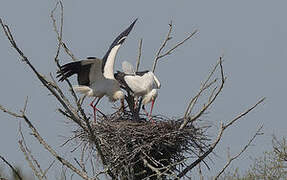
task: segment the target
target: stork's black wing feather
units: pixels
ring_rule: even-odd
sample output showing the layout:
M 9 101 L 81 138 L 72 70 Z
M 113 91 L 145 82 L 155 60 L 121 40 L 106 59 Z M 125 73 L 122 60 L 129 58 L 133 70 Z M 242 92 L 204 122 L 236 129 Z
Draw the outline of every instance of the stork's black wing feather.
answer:
M 80 85 L 84 85 L 89 86 L 90 84 L 89 77 L 90 69 L 92 64 L 91 63 L 89 64 L 82 65 L 82 61 L 78 61 L 76 62 L 72 62 L 64 65 L 60 67 L 60 69 L 57 73 L 57 78 L 60 78 L 59 81 L 63 81 L 73 75 L 76 74 L 78 75 L 78 84 Z
M 124 42 L 126 38 L 132 29 L 137 20 L 138 19 L 134 20 L 132 24 L 126 29 L 118 36 L 117 37 L 110 46 L 108 50 L 103 58 L 102 68 L 102 72 L 104 71 L 104 67 L 106 63 L 108 57 L 111 51 L 115 46 L 120 45 Z
M 144 71 L 140 71 L 136 72 L 136 75 L 141 76 L 142 76 L 150 71 L 146 70 Z

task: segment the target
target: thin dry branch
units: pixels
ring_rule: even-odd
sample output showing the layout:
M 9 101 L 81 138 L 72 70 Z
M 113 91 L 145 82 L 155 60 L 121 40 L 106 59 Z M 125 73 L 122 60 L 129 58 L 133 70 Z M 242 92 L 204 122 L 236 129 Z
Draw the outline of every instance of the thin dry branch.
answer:
M 51 15 L 50 16 L 53 22 L 53 24 L 54 30 L 57 36 L 58 42 L 57 51 L 54 60 L 58 68 L 60 69 L 59 59 L 58 58 L 61 47 L 63 47 L 68 55 L 75 61 L 76 59 L 69 49 L 67 49 L 66 44 L 64 47 L 63 39 L 63 29 L 64 9 L 63 5 L 61 1 L 58 1 L 56 4 L 55 8 L 51 11 Z M 80 112 L 88 128 L 91 132 L 92 133 L 90 126 L 89 121 L 82 107 L 74 90 L 73 89 L 72 85 L 68 79 L 64 80 L 66 81 L 70 89 L 72 95 L 74 99 L 78 109 Z M 54 13 L 57 8 L 60 3 L 61 17 L 60 26 L 60 30 L 58 31 L 56 20 L 54 17 Z M 68 101 L 68 100 L 63 93 L 55 81 L 52 77 L 52 74 L 51 77 L 56 87 L 55 88 L 61 96 L 67 103 Z
M 199 31 L 197 30 L 193 31 L 193 32 L 186 37 L 186 38 L 179 42 L 171 48 L 165 52 L 163 54 L 162 52 L 165 47 L 166 47 L 167 43 L 172 37 L 170 36 L 172 31 L 173 26 L 172 21 L 171 21 L 169 25 L 169 29 L 165 39 L 164 40 L 162 44 L 156 54 L 152 68 L 152 72 L 155 72 L 155 69 L 159 59 L 160 59 L 168 55 L 169 55 L 176 49 L 187 41 L 192 37 Z
M 46 175 L 51 167 L 53 166 L 56 161 L 57 160 L 53 160 L 52 162 L 48 167 L 48 169 L 47 167 L 43 173 L 43 177 L 46 176 Z
M 165 56 L 170 55 L 173 51 L 174 50 L 183 44 L 192 37 L 199 31 L 197 30 L 194 31 L 184 39 L 168 50 L 164 53 L 162 55 L 158 56 L 158 59 L 163 58 Z
M 3 112 L 15 117 L 19 118 L 22 117 L 22 116 L 7 109 L 1 105 L 0 106 L 0 110 L 4 111 Z
M 84 131 L 89 132 L 93 138 L 92 139 L 95 143 L 99 156 L 100 156 L 104 166 L 106 165 L 106 161 L 104 156 L 102 154 L 99 143 L 99 139 L 96 138 L 89 123 L 87 118 L 83 118 L 86 122 L 87 127 L 85 126 L 81 120 L 81 118 L 78 114 L 76 109 L 72 106 L 70 102 L 66 101 L 59 94 L 54 88 L 55 84 L 53 81 L 50 81 L 45 77 L 38 72 L 35 67 L 31 64 L 29 60 L 20 49 L 17 45 L 8 26 L 4 24 L 1 18 L 0 19 L 0 23 L 3 29 L 5 34 L 13 47 L 18 53 L 22 58 L 22 59 L 32 70 L 41 82 L 52 94 L 61 103 L 65 110 L 65 113 L 67 113 L 71 119 L 79 125 Z M 26 116 L 17 114 L 7 110 L 1 106 L 0 105 L 0 109 L 5 112 L 16 117 L 20 118 L 24 118 L 29 125 L 29 121 Z M 65 163 L 69 163 L 60 157 L 57 157 L 60 162 Z M 53 155 L 56 155 L 54 151 L 51 148 L 50 151 Z M 77 170 L 76 174 L 81 173 L 79 172 L 81 171 Z M 108 174 L 112 177 L 115 177 L 110 173 Z M 83 177 L 87 177 L 84 174 Z M 33 127 L 28 126 L 31 128 Z M 45 148 L 47 148 L 46 145 Z
M 217 137 L 215 141 L 210 147 L 207 151 L 205 151 L 203 155 L 202 155 L 196 160 L 191 164 L 189 165 L 183 170 L 178 174 L 179 179 L 180 178 L 184 176 L 192 169 L 196 166 L 208 156 L 214 149 L 217 145 L 221 139 L 224 131 L 234 123 L 240 119 L 251 111 L 265 100 L 265 98 L 262 98 L 254 105 L 250 108 L 245 111 L 237 116 L 228 123 L 226 124 L 228 125 L 223 125 L 223 123 L 220 124 L 220 130 Z
M 189 104 L 186 109 L 184 116 L 184 118 L 187 118 L 190 114 L 192 112 L 193 108 L 196 103 L 198 99 L 205 90 L 206 90 L 213 84 L 218 80 L 216 79 L 215 79 L 211 82 L 208 84 L 208 82 L 209 82 L 211 78 L 214 74 L 216 70 L 219 65 L 220 61 L 218 61 L 210 73 L 207 78 L 201 86 L 200 90 L 196 96 L 190 100 Z
M 262 135 L 262 132 L 261 131 L 263 127 L 263 125 L 261 125 L 257 130 L 256 132 L 248 142 L 239 153 L 235 155 L 231 158 L 229 158 L 228 162 L 226 164 L 222 169 L 217 175 L 214 179 L 215 180 L 217 180 L 218 179 L 221 174 L 222 176 L 222 174 L 231 163 L 232 161 L 236 159 L 247 150 L 247 149 L 255 139 L 258 135 Z
M 24 146 L 23 145 L 21 140 L 18 141 L 19 146 L 25 157 L 25 158 L 33 172 L 37 177 L 39 180 L 42 180 L 43 179 L 42 176 L 38 170 L 37 170 L 29 156 Z
M 138 55 L 136 66 L 136 73 L 138 71 L 140 63 L 142 51 L 142 43 L 143 39 L 141 38 L 139 42 Z
M 184 128 L 189 122 L 192 122 L 199 118 L 209 107 L 215 100 L 217 97 L 221 92 L 224 86 L 225 80 L 222 63 L 222 57 L 220 57 L 219 61 L 211 72 L 207 79 L 204 83 L 201 89 L 197 95 L 191 100 L 188 106 L 184 116 L 184 120 L 179 129 L 180 130 Z M 217 68 L 218 64 L 220 66 L 221 80 L 221 84 L 215 94 L 215 90 L 218 88 L 214 88 L 208 99 L 208 100 L 207 104 L 204 104 L 203 106 L 194 116 L 190 117 L 189 116 L 193 107 L 203 91 L 207 89 L 213 84 L 216 82 L 216 79 L 210 83 L 208 85 L 208 82 L 214 73 Z
M 45 142 L 45 141 L 38 132 L 36 128 L 32 125 L 31 121 L 24 115 L 23 118 L 28 126 L 32 130 L 33 134 L 39 142 L 39 143 L 43 145 L 45 149 L 49 151 L 51 154 L 52 155 L 65 166 L 67 167 L 84 179 L 89 180 L 89 179 L 88 175 L 84 172 L 81 171 L 75 167 L 69 162 L 57 154 L 55 150 L 51 148 L 52 147 Z
M 80 118 L 77 113 L 76 109 L 68 102 L 63 99 L 62 98 L 54 89 L 53 82 L 48 80 L 47 78 L 40 74 L 34 66 L 30 63 L 29 59 L 28 59 L 17 45 L 10 30 L 8 26 L 4 24 L 1 18 L 0 19 L 0 23 L 3 29 L 5 34 L 13 47 L 18 53 L 21 56 L 22 60 L 23 61 L 29 66 L 37 77 L 41 82 L 56 98 L 59 101 L 69 114 L 74 122 L 75 122 L 81 127 L 84 129 L 86 129 L 85 128 L 80 120 Z
M 86 173 L 81 171 L 75 167 L 69 162 L 57 154 L 55 150 L 51 148 L 51 146 L 46 143 L 46 142 L 39 133 L 25 114 L 25 112 L 23 109 L 21 115 L 7 111 L 5 112 L 15 117 L 24 119 L 25 121 L 25 122 L 32 131 L 32 135 L 34 135 L 40 144 L 42 144 L 46 150 L 48 150 L 51 154 L 52 155 L 65 166 L 67 167 L 84 179 L 89 180 L 91 180 L 90 179 Z M 24 146 L 23 145 L 23 141 L 21 140 L 19 140 L 19 144 L 21 149 L 25 155 L 26 158 L 34 172 L 36 176 L 40 179 L 42 179 L 43 175 L 42 177 L 39 172 L 36 169 L 32 162 L 32 160 L 30 160 L 26 150 Z M 25 109 L 26 107 L 26 102 L 25 104 Z
M 57 36 L 57 37 L 59 44 L 56 55 L 56 57 L 58 57 L 60 49 L 61 45 L 62 46 L 67 54 L 71 57 L 73 61 L 76 61 L 77 59 L 74 55 L 69 49 L 66 45 L 62 40 L 63 28 L 63 23 L 64 17 L 63 19 L 64 10 L 63 6 L 62 1 L 58 1 L 56 4 L 56 5 L 52 11 L 51 12 L 50 16 L 52 20 L 53 24 L 54 31 L 56 32 Z M 57 27 L 56 20 L 54 17 L 54 13 L 56 10 L 59 4 L 60 4 L 61 12 L 61 17 L 60 28 L 60 32 L 59 32 Z M 58 64 L 58 61 L 57 62 Z
M 158 57 L 160 56 L 161 52 L 166 45 L 169 40 L 171 39 L 170 35 L 173 27 L 172 22 L 172 20 L 169 25 L 169 29 L 165 39 L 159 49 L 155 57 L 152 69 L 152 72 L 154 72 L 158 61 L 159 59 Z
M 19 127 L 18 129 L 20 136 L 19 144 L 20 148 L 24 154 L 26 158 L 26 159 L 29 163 L 30 167 L 32 168 L 35 173 L 36 171 L 37 176 L 40 175 L 42 180 L 43 178 L 47 179 L 47 178 L 44 173 L 38 162 L 32 154 L 32 153 L 29 149 L 26 143 L 24 136 L 22 132 L 21 124 L 21 120 L 19 123 Z M 24 109 L 22 113 L 23 116 L 25 114 L 25 110 L 27 105 L 27 100 L 26 100 Z M 32 167 L 31 165 L 32 163 Z
M 19 180 L 22 180 L 22 178 L 16 169 L 2 156 L 0 154 L 0 160 L 1 158 L 3 162 L 8 165 L 15 175 L 17 176 Z

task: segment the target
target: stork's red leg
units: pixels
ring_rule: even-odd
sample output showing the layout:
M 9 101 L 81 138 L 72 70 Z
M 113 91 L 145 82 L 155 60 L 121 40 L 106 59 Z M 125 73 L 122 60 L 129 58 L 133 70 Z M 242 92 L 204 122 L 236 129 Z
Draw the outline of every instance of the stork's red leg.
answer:
M 99 97 L 96 103 L 94 105 L 94 103 L 97 98 L 97 96 L 90 104 L 90 105 L 93 109 L 94 115 L 94 120 L 96 123 L 96 112 L 98 111 L 103 114 L 100 110 L 96 108 L 96 106 L 99 102 L 101 98 Z
M 151 108 L 150 111 L 150 115 L 149 116 L 153 115 L 152 114 L 152 112 L 154 105 L 155 100 L 152 100 Z
M 152 100 L 151 108 L 149 116 L 149 118 L 152 122 L 153 124 L 154 122 L 154 120 L 152 118 L 152 112 L 154 105 L 155 100 Z
M 142 107 L 142 108 L 144 111 L 149 120 L 153 122 L 151 123 L 154 123 L 154 121 L 151 116 L 152 115 L 148 115 L 150 114 L 146 111 L 144 104 Z

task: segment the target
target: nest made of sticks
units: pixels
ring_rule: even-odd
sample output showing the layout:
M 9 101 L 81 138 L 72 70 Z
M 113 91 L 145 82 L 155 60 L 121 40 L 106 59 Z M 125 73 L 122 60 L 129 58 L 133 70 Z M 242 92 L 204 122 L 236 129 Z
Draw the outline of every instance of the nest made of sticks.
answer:
M 125 113 L 117 113 L 104 117 L 97 118 L 98 122 L 92 126 L 95 136 L 99 139 L 101 151 L 107 165 L 112 173 L 120 179 L 143 179 L 147 177 L 151 179 L 162 178 L 175 175 L 184 165 L 186 159 L 188 158 L 197 157 L 198 154 L 205 149 L 205 145 L 208 140 L 202 128 L 196 128 L 194 125 L 190 124 L 180 131 L 179 128 L 182 122 L 182 119 L 171 119 L 161 116 L 152 116 L 154 123 L 151 122 L 146 115 L 141 114 L 139 121 L 135 122 L 132 117 L 132 113 L 126 111 Z M 80 129 L 74 132 L 76 136 L 81 142 L 89 143 L 91 147 L 95 147 L 95 144 L 92 140 L 91 134 L 89 134 Z

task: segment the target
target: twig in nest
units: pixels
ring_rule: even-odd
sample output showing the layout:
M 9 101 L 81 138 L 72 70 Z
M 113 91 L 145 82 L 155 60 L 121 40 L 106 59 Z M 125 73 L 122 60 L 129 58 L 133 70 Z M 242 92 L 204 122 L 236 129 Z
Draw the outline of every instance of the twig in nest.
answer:
M 93 126 L 95 134 L 101 140 L 101 148 L 104 156 L 107 157 L 106 162 L 112 173 L 121 176 L 120 174 L 124 175 L 124 177 L 131 175 L 135 178 L 144 178 L 155 174 L 155 172 L 147 165 L 149 164 L 160 171 L 164 175 L 175 176 L 176 166 L 181 166 L 185 160 L 185 155 L 196 156 L 200 149 L 205 149 L 205 141 L 209 140 L 205 136 L 199 129 L 189 125 L 183 130 L 179 131 L 178 129 L 182 120 L 171 120 L 158 116 L 154 116 L 153 119 L 157 122 L 156 125 L 149 122 L 143 121 L 137 123 L 133 121 L 133 117 L 131 113 L 127 113 L 123 114 L 116 114 L 107 117 L 108 119 L 103 118 L 103 119 Z M 88 134 L 79 129 L 76 133 L 75 137 L 82 142 L 88 142 L 92 148 L 94 142 L 92 142 Z M 146 119 L 146 115 L 141 115 L 140 119 Z M 144 163 L 144 158 L 148 163 Z

